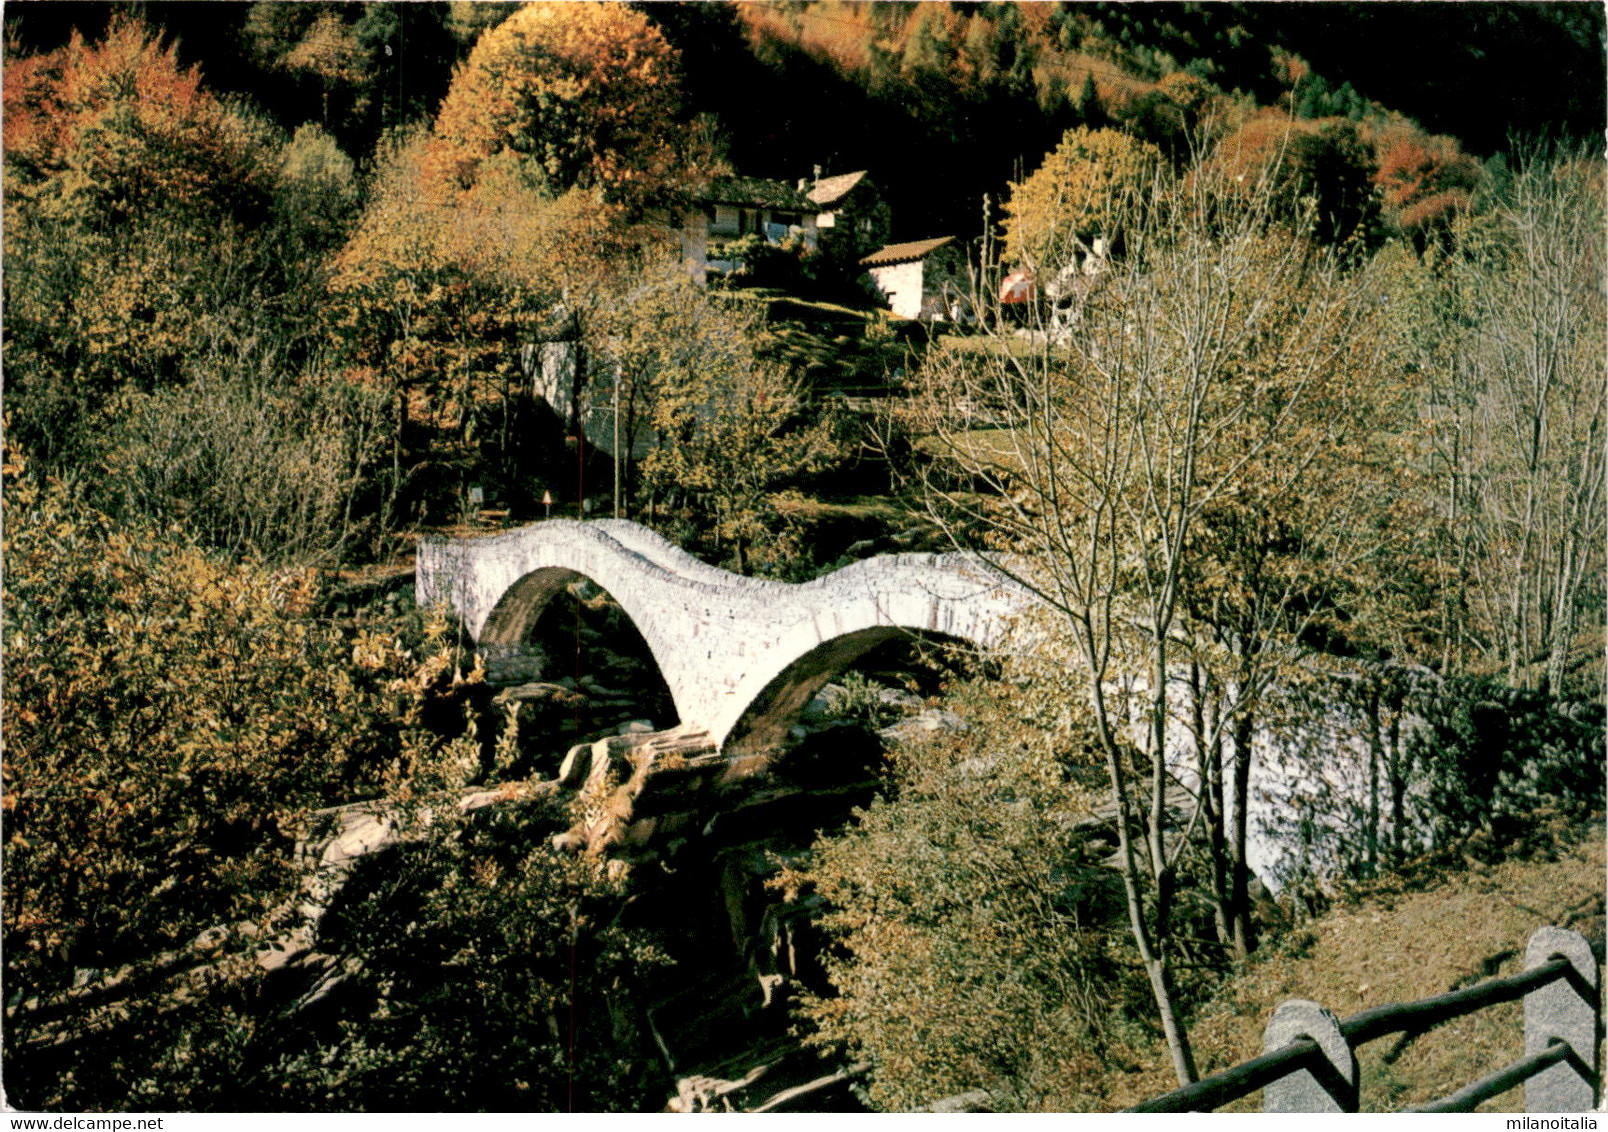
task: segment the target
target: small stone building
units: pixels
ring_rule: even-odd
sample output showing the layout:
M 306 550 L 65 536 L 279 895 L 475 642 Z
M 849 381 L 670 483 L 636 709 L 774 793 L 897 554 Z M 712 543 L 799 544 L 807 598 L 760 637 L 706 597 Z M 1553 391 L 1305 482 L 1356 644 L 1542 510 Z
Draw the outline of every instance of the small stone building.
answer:
M 715 178 L 696 198 L 695 206 L 683 216 L 680 226 L 681 252 L 691 278 L 702 285 L 710 271 L 729 273 L 741 268 L 739 261 L 719 255 L 720 245 L 752 236 L 774 246 L 797 240 L 808 255 L 820 255 L 827 269 L 852 277 L 861 258 L 887 241 L 891 212 L 865 171 L 822 177 L 818 165 L 812 178 L 802 178 L 794 185 L 771 179 L 738 176 Z
M 821 252 L 847 274 L 868 253 L 886 243 L 891 229 L 891 211 L 865 170 L 822 177 L 818 165 L 811 180 L 800 180 L 799 187 L 817 211 L 815 219 Z
M 861 266 L 867 269 L 876 288 L 896 315 L 906 318 L 940 321 L 959 321 L 966 317 L 969 290 L 963 257 L 950 236 L 888 245 L 860 260 Z

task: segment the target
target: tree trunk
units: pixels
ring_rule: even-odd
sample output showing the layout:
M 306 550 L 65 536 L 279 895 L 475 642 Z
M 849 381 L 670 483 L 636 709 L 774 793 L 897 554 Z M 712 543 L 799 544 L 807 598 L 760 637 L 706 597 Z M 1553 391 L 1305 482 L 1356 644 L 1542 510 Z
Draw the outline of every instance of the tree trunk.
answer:
M 1173 998 L 1170 974 L 1161 946 L 1164 936 L 1153 936 L 1145 917 L 1137 863 L 1130 827 L 1127 778 L 1122 761 L 1123 754 L 1110 727 L 1102 672 L 1095 661 L 1099 653 L 1084 627 L 1082 646 L 1088 671 L 1090 703 L 1094 713 L 1097 738 L 1106 757 L 1109 782 L 1113 793 L 1120 862 L 1130 929 L 1153 992 L 1179 1086 L 1190 1084 L 1197 1078 L 1191 1047 Z
M 1221 743 L 1215 729 L 1208 721 L 1206 700 L 1210 692 L 1209 679 L 1197 664 L 1190 664 L 1190 685 L 1192 700 L 1192 724 L 1196 746 L 1201 808 L 1209 844 L 1210 892 L 1216 937 L 1220 944 L 1229 945 L 1233 938 L 1228 885 L 1228 855 L 1222 792 Z
M 1233 780 L 1234 815 L 1232 828 L 1230 902 L 1232 915 L 1234 952 L 1238 958 L 1246 957 L 1255 949 L 1256 943 L 1250 912 L 1249 890 L 1250 872 L 1247 856 L 1249 795 L 1252 738 L 1254 734 L 1254 716 L 1248 711 L 1244 711 L 1235 718 L 1234 731 L 1235 758 Z
M 1370 681 L 1367 704 L 1369 761 L 1368 768 L 1368 808 L 1364 833 L 1366 862 L 1371 872 L 1379 866 L 1380 784 L 1380 771 L 1383 758 L 1383 747 L 1381 733 L 1380 700 L 1377 685 Z
M 1133 849 L 1125 797 L 1126 784 L 1120 763 L 1120 754 L 1107 734 L 1105 743 L 1109 774 L 1116 792 L 1119 850 L 1130 929 L 1149 981 L 1162 1024 L 1176 1078 L 1180 1086 L 1193 1083 L 1198 1077 L 1189 1040 L 1173 998 L 1170 974 L 1166 960 L 1159 948 L 1160 938 L 1153 939 L 1143 913 L 1143 901 L 1138 882 L 1138 866 Z

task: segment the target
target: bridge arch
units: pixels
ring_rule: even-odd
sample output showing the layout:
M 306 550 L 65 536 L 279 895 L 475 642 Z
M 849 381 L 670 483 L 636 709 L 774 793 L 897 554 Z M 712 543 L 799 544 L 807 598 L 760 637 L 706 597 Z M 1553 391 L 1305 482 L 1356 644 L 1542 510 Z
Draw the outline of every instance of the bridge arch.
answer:
M 652 719 L 662 728 L 680 723 L 679 708 L 664 677 L 664 665 L 652 642 L 645 637 L 639 611 L 627 610 L 612 593 L 587 574 L 566 566 L 541 567 L 512 584 L 486 618 L 477 643 L 490 657 L 499 646 L 508 646 L 516 655 L 529 645 L 537 646 L 545 679 L 555 679 L 574 658 L 574 678 L 584 682 L 583 672 L 591 672 L 600 683 L 632 693 L 634 716 Z M 576 608 L 562 602 L 562 611 L 554 609 L 554 602 L 578 583 L 586 583 L 614 601 L 612 612 L 600 614 L 584 590 L 575 594 Z M 583 620 L 593 633 L 603 633 L 610 656 L 601 658 L 592 653 L 592 645 L 583 645 L 581 630 Z M 637 674 L 644 663 L 650 671 Z
M 827 639 L 786 665 L 745 708 L 729 733 L 729 743 L 762 751 L 779 746 L 820 689 L 888 642 L 905 638 L 940 642 L 950 646 L 975 648 L 975 643 L 947 635 L 907 627 L 876 625 Z
M 807 700 L 821 682 L 877 644 L 905 630 L 939 633 L 987 648 L 999 642 L 1013 614 L 1026 603 L 1026 596 L 963 555 L 906 554 L 867 559 L 803 585 L 740 577 L 697 560 L 645 528 L 622 520 L 553 520 L 482 539 L 421 541 L 417 561 L 417 596 L 421 604 L 446 601 L 478 643 L 517 643 L 556 592 L 580 576 L 607 590 L 639 630 L 666 681 L 683 725 L 703 728 L 721 746 L 757 699 L 771 696 L 761 716 L 767 728 L 786 715 L 782 701 Z
M 575 570 L 561 566 L 541 567 L 515 582 L 488 615 L 478 637 L 478 644 L 516 645 L 526 640 L 553 597 L 575 582 L 592 580 Z

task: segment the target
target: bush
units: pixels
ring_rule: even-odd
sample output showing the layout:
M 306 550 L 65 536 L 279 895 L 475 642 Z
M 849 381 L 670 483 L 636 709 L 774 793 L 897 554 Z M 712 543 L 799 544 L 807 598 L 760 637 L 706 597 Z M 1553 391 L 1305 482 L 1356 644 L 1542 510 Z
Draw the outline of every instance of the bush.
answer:
M 370 632 L 350 641 L 308 616 L 315 595 L 311 575 L 227 564 L 172 538 L 119 529 L 56 485 L 31 485 L 12 462 L 4 495 L 5 827 L 3 938 L 6 1008 L 5 1068 L 13 1104 L 110 1108 L 128 1102 L 128 1091 L 179 1043 L 195 1038 L 185 1013 L 222 1008 L 209 986 L 232 984 L 258 945 L 292 923 L 299 874 L 291 852 L 311 810 L 357 797 L 417 795 L 460 785 L 481 766 L 481 746 L 464 732 L 466 682 L 443 646 L 416 660 L 394 635 Z M 73 1004 L 74 986 L 99 984 L 115 974 L 122 984 L 116 1016 L 140 1025 L 141 1039 L 99 1054 L 72 1041 L 117 1019 Z M 151 970 L 210 961 L 194 947 L 204 937 L 219 965 L 182 995 Z
M 1441 846 L 1482 830 L 1504 840 L 1520 835 L 1533 814 L 1544 808 L 1558 808 L 1577 817 L 1601 810 L 1604 804 L 1603 758 L 1604 706 L 1600 702 L 1554 699 L 1536 691 L 1511 688 L 1486 678 L 1467 677 L 1449 680 L 1417 706 L 1426 723 L 1413 737 L 1425 773 L 1427 810 L 1434 844 Z
M 228 373 L 178 388 L 124 395 L 109 425 L 103 460 L 106 472 L 97 492 L 127 523 L 180 527 L 205 546 L 235 556 L 251 555 L 279 562 L 337 564 L 367 535 L 373 536 L 374 500 L 364 498 L 386 428 L 385 400 L 366 389 L 337 382 L 293 388 Z
M 1602 768 L 1603 704 L 1512 688 L 1490 677 L 1443 677 L 1420 667 L 1387 662 L 1361 664 L 1330 676 L 1278 690 L 1271 699 L 1274 747 L 1286 757 L 1263 765 L 1263 842 L 1283 856 L 1275 870 L 1286 893 L 1318 896 L 1342 878 L 1367 879 L 1433 850 L 1462 844 L 1472 837 L 1496 851 L 1525 842 L 1541 814 L 1577 818 L 1600 811 L 1605 801 Z
M 559 806 L 494 810 L 371 864 L 368 884 L 355 877 L 348 899 L 321 926 L 321 940 L 357 969 L 333 1005 L 333 1029 L 292 1038 L 267 1035 L 282 1046 L 271 1074 L 259 1071 L 265 1100 L 324 1110 L 598 1111 L 638 1108 L 643 1098 L 663 1091 L 652 1039 L 630 1002 L 639 972 L 663 961 L 644 936 L 616 921 L 624 904 L 621 884 L 603 859 L 562 854 L 550 846 L 551 833 L 564 824 Z
M 559 854 L 547 844 L 560 808 L 540 801 L 527 806 L 495 808 L 433 828 L 428 839 L 364 860 L 320 925 L 320 949 L 338 959 L 340 979 L 315 1000 L 290 1004 L 259 976 L 219 987 L 185 1018 L 155 1020 L 156 1054 L 144 1076 L 127 1083 L 129 1105 L 145 1110 L 246 1111 L 595 1111 L 635 1107 L 644 1096 L 664 1093 L 651 1041 L 626 1003 L 638 970 L 661 961 L 657 952 L 615 921 L 622 903 L 620 885 L 600 859 Z
M 908 1109 L 972 1089 L 987 1089 L 995 1106 L 1026 1109 L 1091 1107 L 1098 1099 L 1082 1094 L 1080 1081 L 1094 1072 L 1132 989 L 1116 952 L 1123 946 L 1120 928 L 1111 929 L 1114 875 L 1086 859 L 1070 826 L 1090 799 L 1073 784 L 1041 733 L 990 727 L 993 734 L 1020 736 L 1021 742 L 977 743 L 982 729 L 898 748 L 890 793 L 858 813 L 854 826 L 816 842 L 807 868 L 782 874 L 783 887 L 812 886 L 830 905 L 821 925 L 836 946 L 825 962 L 835 995 L 807 997 L 802 1012 L 818 1029 L 813 1041 L 838 1044 L 873 1066 L 871 1097 L 886 1109 Z

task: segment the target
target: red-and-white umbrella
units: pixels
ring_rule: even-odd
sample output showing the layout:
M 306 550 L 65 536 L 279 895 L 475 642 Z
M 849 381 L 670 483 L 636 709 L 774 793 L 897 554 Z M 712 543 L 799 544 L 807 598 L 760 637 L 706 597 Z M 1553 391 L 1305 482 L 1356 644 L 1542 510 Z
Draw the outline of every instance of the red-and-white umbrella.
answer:
M 1019 270 L 1009 273 L 1002 281 L 999 296 L 1001 302 L 1007 304 L 1031 302 L 1034 297 L 1035 291 L 1033 279 L 1027 272 Z

